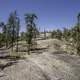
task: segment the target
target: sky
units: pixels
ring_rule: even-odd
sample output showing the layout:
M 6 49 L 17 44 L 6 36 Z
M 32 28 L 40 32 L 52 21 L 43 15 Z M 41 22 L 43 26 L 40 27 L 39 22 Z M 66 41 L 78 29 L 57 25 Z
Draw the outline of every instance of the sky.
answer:
M 10 12 L 11 14 L 11 11 L 17 10 L 17 13 L 20 19 L 20 23 L 21 29 L 20 31 L 25 31 L 26 29 L 25 21 L 24 16 L 27 13 L 35 13 L 37 15 L 38 19 L 36 20 L 36 24 L 38 28 L 42 31 L 45 30 L 43 29 L 50 31 L 48 30 L 63 29 L 64 27 L 69 28 L 75 26 L 77 22 L 77 18 L 76 18 L 78 13 L 80 12 L 80 0 L 0 0 L 0 22 L 3 21 L 4 21 L 6 24 L 8 19 Z

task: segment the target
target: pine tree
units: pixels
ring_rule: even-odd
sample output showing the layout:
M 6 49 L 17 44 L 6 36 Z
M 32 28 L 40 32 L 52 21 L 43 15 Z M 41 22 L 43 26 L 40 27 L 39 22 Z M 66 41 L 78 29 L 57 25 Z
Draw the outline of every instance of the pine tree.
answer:
M 26 29 L 27 29 L 26 33 L 27 31 L 26 36 L 26 40 L 28 47 L 27 45 L 28 50 L 28 54 L 30 54 L 30 50 L 33 44 L 33 42 L 36 43 L 34 42 L 36 37 L 37 31 L 37 29 L 35 23 L 34 22 L 36 18 L 37 20 L 37 16 L 34 14 L 26 14 L 25 17 Z

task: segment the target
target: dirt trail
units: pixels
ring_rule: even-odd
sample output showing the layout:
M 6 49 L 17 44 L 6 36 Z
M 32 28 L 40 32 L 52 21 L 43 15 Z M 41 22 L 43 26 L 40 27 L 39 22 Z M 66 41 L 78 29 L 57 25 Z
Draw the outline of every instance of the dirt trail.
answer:
M 0 73 L 0 80 L 80 80 L 80 59 L 78 57 L 67 54 L 63 53 L 65 54 L 63 54 L 57 51 L 50 46 L 51 44 L 51 42 L 48 44 L 51 48 L 49 50 L 42 52 L 44 53 L 39 54 L 35 54 L 29 55 L 31 56 L 26 55 L 26 59 L 22 60 L 20 60 L 16 63 L 15 63 L 11 66 L 9 66 L 3 69 Z M 40 47 L 42 45 L 43 43 L 40 42 Z M 53 50 L 50 53 L 50 51 L 52 48 Z M 48 45 L 47 44 L 44 44 L 44 46 Z M 46 41 L 45 43 L 47 43 Z
M 16 62 L 15 64 L 4 69 L 0 75 L 1 76 L 3 76 L 0 79 L 1 80 L 80 80 L 80 59 L 76 58 L 78 57 L 74 57 L 64 54 L 57 54 L 45 52 L 42 54 L 32 56 L 28 56 L 27 59 L 23 60 L 19 60 L 17 64 Z

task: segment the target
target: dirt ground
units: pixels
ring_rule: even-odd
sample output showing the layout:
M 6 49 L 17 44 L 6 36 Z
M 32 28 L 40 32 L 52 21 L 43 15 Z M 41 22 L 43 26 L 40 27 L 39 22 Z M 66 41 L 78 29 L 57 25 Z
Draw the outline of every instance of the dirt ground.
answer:
M 48 39 L 46 40 L 41 40 L 37 41 L 38 45 L 36 46 L 41 50 L 37 50 L 30 55 L 28 55 L 26 54 L 24 59 L 20 59 L 16 60 L 8 59 L 9 58 L 4 59 L 4 56 L 1 60 L 0 58 L 0 80 L 80 80 L 80 58 L 78 56 L 72 55 L 69 53 L 69 55 L 67 49 L 65 49 L 66 43 L 66 42 L 55 39 Z M 1 57 L 3 52 L 4 51 L 0 51 Z M 69 52 L 71 52 L 70 50 Z M 71 48 L 70 49 L 71 51 Z M 73 51 L 74 53 L 74 50 Z

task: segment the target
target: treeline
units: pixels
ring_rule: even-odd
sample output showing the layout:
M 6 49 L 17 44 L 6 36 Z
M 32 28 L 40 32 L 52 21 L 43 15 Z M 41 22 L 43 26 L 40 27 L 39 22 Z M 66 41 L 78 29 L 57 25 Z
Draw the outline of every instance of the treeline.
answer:
M 15 47 L 18 48 L 18 42 L 19 34 L 20 24 L 20 20 L 18 16 L 16 11 L 12 12 L 11 12 L 9 16 L 8 20 L 6 24 L 3 22 L 0 23 L 0 28 L 2 28 L 2 30 L 0 34 L 0 47 L 6 46 L 4 47 L 8 48 L 12 47 L 12 52 L 13 50 L 13 48 L 15 41 L 17 46 Z
M 72 43 L 73 47 L 77 50 L 77 54 L 80 55 L 80 14 L 78 14 L 77 18 L 78 22 L 77 22 L 76 26 L 75 26 L 70 29 L 64 28 L 63 30 L 59 30 L 58 28 L 58 30 L 54 30 L 51 34 L 52 39 L 53 38 L 56 38 L 61 40 L 64 39 L 64 40 L 69 42 Z
M 15 12 L 11 12 L 8 18 L 7 24 L 3 23 L 5 22 L 0 22 L 0 29 L 2 29 L 1 33 L 0 34 L 0 47 L 6 47 L 6 49 L 11 48 L 13 52 L 14 45 L 15 46 L 16 44 L 16 50 L 18 53 L 18 42 L 19 42 L 21 38 L 23 39 L 22 36 L 23 38 L 25 36 L 24 40 L 25 40 L 27 44 L 28 52 L 29 53 L 31 47 L 33 42 L 34 42 L 38 33 L 38 30 L 36 26 L 35 21 L 37 18 L 37 17 L 34 13 L 30 14 L 25 14 L 25 16 L 23 17 L 25 17 L 26 31 L 27 32 L 21 33 L 21 37 L 20 34 L 20 19 L 17 13 L 17 11 L 13 11 Z
M 24 17 L 25 21 L 26 30 L 25 32 L 21 32 L 20 34 L 20 26 L 21 28 L 20 23 L 20 19 L 17 13 L 17 11 L 13 11 L 15 12 L 11 12 L 8 18 L 8 22 L 7 20 L 6 25 L 4 22 L 0 22 L 0 27 L 2 30 L 0 33 L 0 48 L 5 47 L 7 49 L 11 48 L 13 52 L 14 45 L 15 47 L 16 45 L 16 52 L 18 52 L 19 41 L 26 41 L 28 54 L 30 54 L 30 51 L 33 45 L 35 45 L 34 47 L 37 45 L 36 40 L 36 39 L 39 35 L 40 34 L 38 28 L 36 26 L 35 20 L 39 18 L 36 16 L 37 15 L 33 13 L 27 14 L 26 13 Z M 51 33 L 50 31 L 51 35 L 51 38 L 56 38 L 61 40 L 63 39 L 68 42 L 71 42 L 73 46 L 77 51 L 77 54 L 80 55 L 80 14 L 78 14 L 77 18 L 78 22 L 77 22 L 76 26 L 75 26 L 70 29 L 64 28 L 63 30 L 59 30 L 59 29 L 57 30 L 53 30 Z M 45 40 L 46 38 L 46 31 L 44 30 L 43 34 L 44 33 Z

